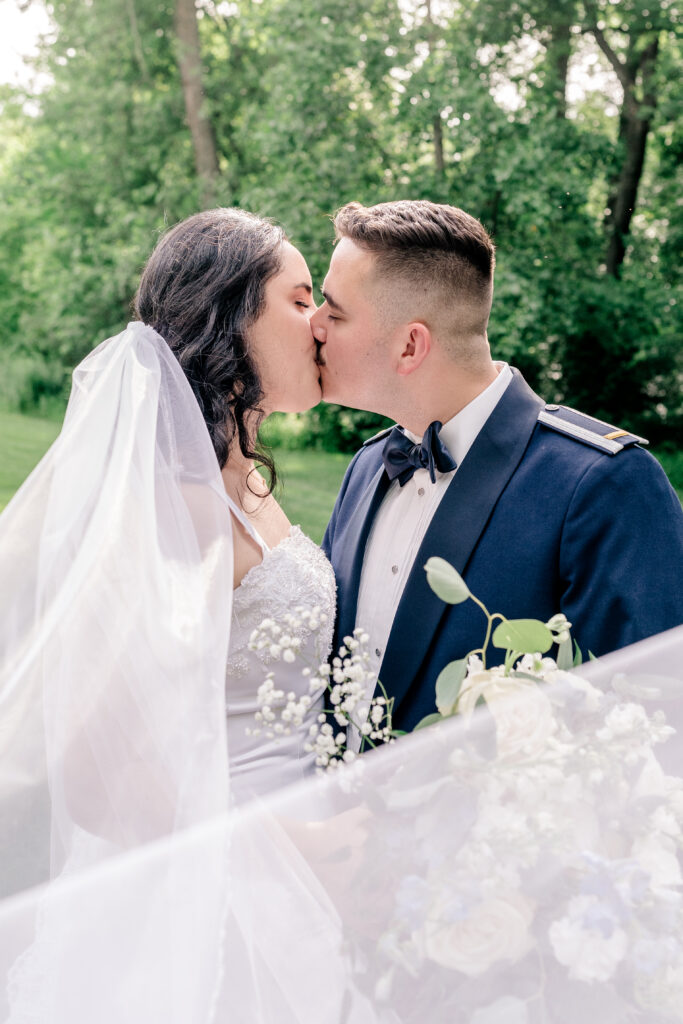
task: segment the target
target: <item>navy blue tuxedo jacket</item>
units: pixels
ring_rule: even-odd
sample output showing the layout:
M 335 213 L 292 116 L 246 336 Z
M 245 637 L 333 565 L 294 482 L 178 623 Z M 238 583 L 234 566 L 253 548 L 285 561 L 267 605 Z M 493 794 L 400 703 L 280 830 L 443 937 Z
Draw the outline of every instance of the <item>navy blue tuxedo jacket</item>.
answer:
M 405 586 L 378 676 L 394 699 L 394 727 L 410 731 L 421 718 L 435 710 L 435 681 L 442 667 L 483 644 L 486 620 L 472 600 L 455 606 L 445 605 L 428 587 L 424 566 L 430 556 L 441 556 L 464 576 L 469 588 L 490 610 L 512 618 L 537 618 L 545 621 L 558 612 L 565 612 L 581 650 L 600 655 L 683 623 L 683 514 L 676 495 L 655 458 L 636 445 L 611 454 L 538 420 L 546 404 L 532 392 L 518 371 L 455 474 L 432 519 Z M 390 485 L 382 463 L 384 436 L 363 446 L 349 466 L 322 544 L 335 570 L 338 585 L 337 644 L 354 629 L 363 556 L 372 521 Z M 489 664 L 504 654 L 490 649 Z

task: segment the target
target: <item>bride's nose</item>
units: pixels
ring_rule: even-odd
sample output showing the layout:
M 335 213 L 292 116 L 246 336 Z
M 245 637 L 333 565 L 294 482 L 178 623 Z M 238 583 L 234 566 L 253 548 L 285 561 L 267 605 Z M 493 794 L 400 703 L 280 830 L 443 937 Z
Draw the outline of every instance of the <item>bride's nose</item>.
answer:
M 319 342 L 324 343 L 326 339 L 326 331 L 321 321 L 320 314 L 322 307 L 318 307 L 311 317 L 309 321 L 314 338 Z

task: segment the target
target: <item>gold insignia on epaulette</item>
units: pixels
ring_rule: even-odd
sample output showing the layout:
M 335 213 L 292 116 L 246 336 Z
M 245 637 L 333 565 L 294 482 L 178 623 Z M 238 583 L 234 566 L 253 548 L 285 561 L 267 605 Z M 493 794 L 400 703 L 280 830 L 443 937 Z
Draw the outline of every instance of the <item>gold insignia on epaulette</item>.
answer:
M 617 454 L 627 446 L 635 444 L 648 444 L 648 440 L 626 430 L 609 428 L 609 425 L 584 414 L 579 414 L 584 420 L 584 425 L 554 414 L 563 410 L 570 411 L 567 407 L 552 405 L 546 405 L 545 409 L 540 410 L 538 416 L 539 422 L 575 439 L 600 449 L 611 455 Z M 594 423 L 608 429 L 608 433 L 603 434 L 596 430 L 588 428 L 590 423 Z M 628 439 L 622 442 L 618 439 Z
M 612 432 L 602 436 L 609 440 L 615 440 L 620 437 L 625 436 L 629 436 L 629 432 L 624 430 L 616 430 Z

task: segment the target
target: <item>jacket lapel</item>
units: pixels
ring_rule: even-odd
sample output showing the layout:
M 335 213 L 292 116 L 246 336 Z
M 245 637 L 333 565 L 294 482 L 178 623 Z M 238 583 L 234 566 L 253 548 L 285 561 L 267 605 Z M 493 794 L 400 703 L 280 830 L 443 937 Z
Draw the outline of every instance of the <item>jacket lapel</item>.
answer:
M 389 695 L 395 698 L 394 712 L 417 676 L 442 617 L 450 606 L 445 605 L 428 586 L 424 566 L 429 556 L 443 557 L 462 574 L 501 493 L 521 460 L 537 421 L 538 411 L 545 404 L 528 386 L 518 371 L 513 370 L 513 379 L 471 447 L 437 508 L 415 560 L 396 613 L 379 676 Z
M 355 623 L 360 579 L 366 544 L 374 518 L 390 484 L 381 462 L 379 468 L 364 491 L 350 518 L 348 526 L 341 540 L 340 556 L 335 560 L 335 571 L 337 578 L 339 611 L 334 650 L 336 651 L 344 636 L 350 635 L 355 627 Z

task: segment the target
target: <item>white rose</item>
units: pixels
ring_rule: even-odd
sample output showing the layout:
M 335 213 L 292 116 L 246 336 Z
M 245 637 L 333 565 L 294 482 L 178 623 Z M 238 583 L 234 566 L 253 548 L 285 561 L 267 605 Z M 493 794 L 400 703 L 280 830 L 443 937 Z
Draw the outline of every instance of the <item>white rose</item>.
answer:
M 484 698 L 495 722 L 498 758 L 505 759 L 534 757 L 546 750 L 548 738 L 556 731 L 556 722 L 550 701 L 539 685 L 532 682 L 503 676 L 501 672 L 494 669 L 475 673 L 465 679 L 458 704 L 459 711 L 467 715 L 472 714 L 479 699 Z
M 679 886 L 683 880 L 677 855 L 675 841 L 660 833 L 636 839 L 632 848 L 631 855 L 637 862 L 650 876 L 654 888 L 674 886 Z
M 475 1011 L 468 1024 L 528 1024 L 529 1020 L 527 1003 L 513 996 L 503 996 L 487 1006 Z
M 599 908 L 599 901 L 593 896 L 579 896 L 573 898 L 568 905 L 566 916 L 554 922 L 549 928 L 549 937 L 556 959 L 569 969 L 569 977 L 581 981 L 608 981 L 627 951 L 628 941 L 626 933 L 615 925 L 609 933 L 591 926 L 589 914 Z
M 531 907 L 518 895 L 513 893 L 504 898 L 490 897 L 472 907 L 468 916 L 461 920 L 449 921 L 447 895 L 433 904 L 424 927 L 424 946 L 426 957 L 441 965 L 473 977 L 481 975 L 493 964 L 502 960 L 517 961 L 528 952 L 532 944 L 528 930 L 533 918 Z
M 563 685 L 576 695 L 580 695 L 583 699 L 583 710 L 587 712 L 596 712 L 600 707 L 605 695 L 588 681 L 572 672 L 558 670 L 547 674 L 546 682 Z

